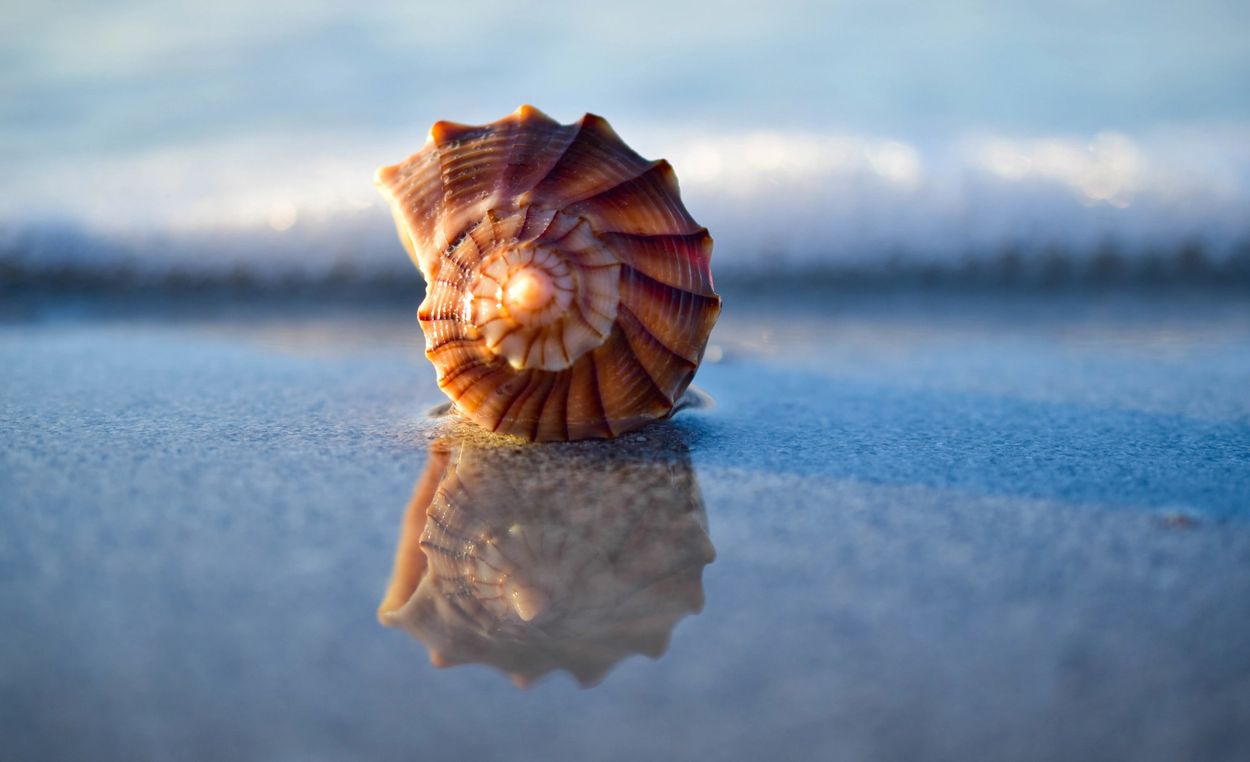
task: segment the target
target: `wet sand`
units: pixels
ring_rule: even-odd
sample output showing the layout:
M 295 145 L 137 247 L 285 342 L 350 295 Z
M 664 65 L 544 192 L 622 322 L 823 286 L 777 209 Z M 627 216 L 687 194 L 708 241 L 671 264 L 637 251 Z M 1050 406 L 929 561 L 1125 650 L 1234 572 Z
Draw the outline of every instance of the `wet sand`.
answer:
M 411 300 L 71 297 L 6 299 L 0 330 L 4 434 L 0 447 L 0 726 L 13 759 L 251 759 L 430 758 L 446 754 L 482 759 L 1245 759 L 1250 753 L 1250 298 L 1230 292 L 840 292 L 781 288 L 727 293 L 727 309 L 696 383 L 717 401 L 614 444 L 524 448 L 503 466 L 517 479 L 581 458 L 568 484 L 589 485 L 616 463 L 672 460 L 685 479 L 679 498 L 703 510 L 715 560 L 702 569 L 702 608 L 676 622 L 659 657 L 625 656 L 592 688 L 558 671 L 522 691 L 492 666 L 432 667 L 426 647 L 374 616 L 390 580 L 406 509 L 434 443 L 458 436 L 424 411 L 443 401 L 423 356 Z M 564 491 L 555 502 L 604 503 L 589 486 Z

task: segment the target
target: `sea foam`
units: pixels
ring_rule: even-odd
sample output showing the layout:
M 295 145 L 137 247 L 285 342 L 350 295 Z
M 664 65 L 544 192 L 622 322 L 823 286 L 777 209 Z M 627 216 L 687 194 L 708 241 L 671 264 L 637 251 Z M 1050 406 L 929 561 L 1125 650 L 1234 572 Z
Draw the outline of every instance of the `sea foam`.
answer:
M 1030 136 L 970 133 L 940 139 L 913 140 L 843 131 L 715 131 L 644 127 L 627 135 L 644 156 L 669 158 L 679 176 L 686 205 L 715 235 L 715 270 L 720 277 L 793 277 L 816 273 L 892 278 L 914 273 L 1038 277 L 1061 269 L 1071 277 L 1163 271 L 1245 271 L 1250 239 L 1250 126 L 1161 131 L 1138 135 L 1115 132 Z M 234 280 L 292 283 L 342 278 L 377 281 L 411 274 L 384 204 L 369 183 L 375 166 L 399 159 L 418 146 L 409 137 L 312 134 L 199 143 L 86 157 L 74 156 L 15 166 L 4 179 L 0 215 L 0 266 L 21 279 Z

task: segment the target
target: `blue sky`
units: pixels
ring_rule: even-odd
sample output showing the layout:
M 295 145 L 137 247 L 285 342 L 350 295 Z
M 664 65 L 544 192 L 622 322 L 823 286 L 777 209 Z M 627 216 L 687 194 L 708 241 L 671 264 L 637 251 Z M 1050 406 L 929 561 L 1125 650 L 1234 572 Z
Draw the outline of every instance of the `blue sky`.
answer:
M 409 122 L 424 125 L 437 116 L 486 121 L 530 101 L 566 120 L 590 109 L 626 120 L 677 122 L 710 129 L 841 128 L 915 136 L 984 129 L 1023 135 L 1069 131 L 1138 130 L 1161 126 L 1222 124 L 1250 119 L 1250 4 L 1229 2 L 997 2 L 543 3 L 541 9 L 503 2 L 349 4 L 325 2 L 129 2 L 14 4 L 5 10 L 0 77 L 0 110 L 10 152 L 108 149 L 286 130 L 357 131 Z

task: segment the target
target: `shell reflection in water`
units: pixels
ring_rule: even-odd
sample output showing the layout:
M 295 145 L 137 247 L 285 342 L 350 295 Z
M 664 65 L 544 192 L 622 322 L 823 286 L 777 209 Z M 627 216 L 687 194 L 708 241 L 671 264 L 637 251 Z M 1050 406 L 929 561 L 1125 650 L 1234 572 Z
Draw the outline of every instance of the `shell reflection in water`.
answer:
M 684 208 L 672 168 L 664 160 L 648 161 L 629 148 L 602 118 L 588 114 L 576 123 L 563 126 L 529 105 L 487 126 L 435 123 L 425 147 L 404 161 L 379 169 L 374 182 L 390 204 L 401 240 L 427 282 L 426 295 L 418 314 L 439 385 L 463 415 L 488 430 L 543 442 L 612 437 L 668 415 L 696 372 L 721 304 L 710 275 L 711 237 Z
M 583 687 L 596 684 L 618 661 L 637 652 L 657 659 L 666 649 L 670 633 L 680 618 L 703 607 L 702 569 L 716 557 L 706 530 L 706 517 L 688 453 L 682 445 L 645 446 L 621 442 L 528 448 L 462 441 L 437 441 L 405 514 L 391 583 L 378 612 L 383 625 L 401 626 L 426 645 L 435 666 L 479 663 L 497 667 L 523 687 L 552 670 L 568 670 Z

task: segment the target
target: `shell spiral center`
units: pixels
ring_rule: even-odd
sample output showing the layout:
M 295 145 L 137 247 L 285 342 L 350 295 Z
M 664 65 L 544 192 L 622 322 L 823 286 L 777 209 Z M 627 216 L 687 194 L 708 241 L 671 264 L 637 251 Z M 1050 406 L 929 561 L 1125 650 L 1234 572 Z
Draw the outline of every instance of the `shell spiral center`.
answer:
M 619 263 L 605 250 L 583 222 L 571 220 L 569 232 L 555 241 L 541 240 L 499 242 L 488 253 L 469 285 L 466 313 L 489 351 L 506 360 L 513 367 L 556 371 L 569 367 L 578 357 L 602 344 L 610 333 L 617 312 Z
M 511 277 L 503 291 L 504 304 L 512 314 L 531 314 L 540 310 L 550 303 L 556 293 L 556 286 L 552 279 L 542 268 L 522 268 Z

